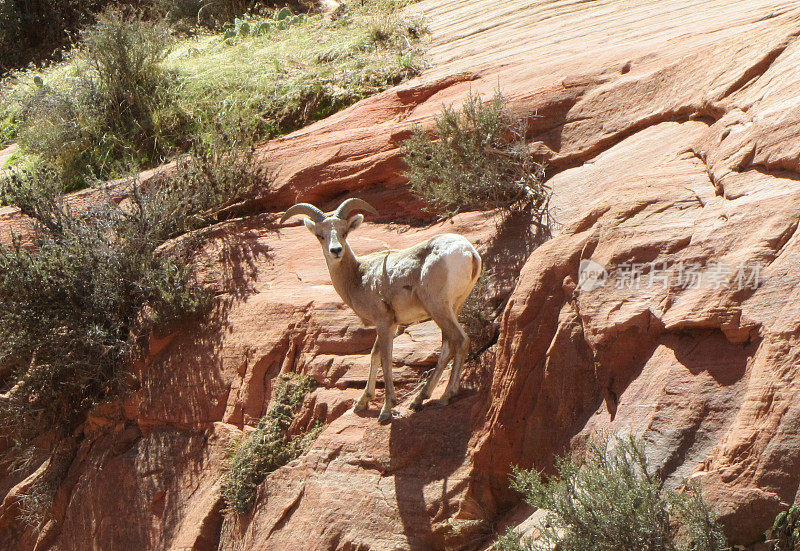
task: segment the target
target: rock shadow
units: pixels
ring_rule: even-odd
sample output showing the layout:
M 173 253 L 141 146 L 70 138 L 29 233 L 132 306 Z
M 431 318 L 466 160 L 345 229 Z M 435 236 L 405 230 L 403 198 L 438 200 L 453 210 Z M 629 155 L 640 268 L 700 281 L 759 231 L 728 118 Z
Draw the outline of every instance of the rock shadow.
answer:
M 458 477 L 458 469 L 463 466 L 474 427 L 472 416 L 480 399 L 480 394 L 463 390 L 461 395 L 448 406 L 440 406 L 434 400 L 419 412 L 407 414 L 392 420 L 390 431 L 390 463 L 389 472 L 394 478 L 396 502 L 403 530 L 412 551 L 444 549 L 448 538 L 453 536 L 445 529 L 436 527 L 450 518 L 457 512 L 455 503 L 451 501 L 466 488 L 467 480 Z
M 137 401 L 146 423 L 158 424 L 176 422 L 186 425 L 222 420 L 230 384 L 223 373 L 223 349 L 226 335 L 231 331 L 228 320 L 230 310 L 256 292 L 253 284 L 257 280 L 259 263 L 270 261 L 269 247 L 258 241 L 265 226 L 261 216 L 219 224 L 190 236 L 176 245 L 190 256 L 199 285 L 214 297 L 209 311 L 192 319 L 183 320 L 174 327 L 157 329 L 150 338 L 149 350 L 143 366 Z
M 749 358 L 754 354 L 758 347 L 760 339 L 750 340 L 744 343 L 731 343 L 719 329 L 709 329 L 679 334 L 669 335 L 664 338 L 664 345 L 672 350 L 676 359 L 694 375 L 706 372 L 714 379 L 716 383 L 723 387 L 735 384 L 744 376 Z

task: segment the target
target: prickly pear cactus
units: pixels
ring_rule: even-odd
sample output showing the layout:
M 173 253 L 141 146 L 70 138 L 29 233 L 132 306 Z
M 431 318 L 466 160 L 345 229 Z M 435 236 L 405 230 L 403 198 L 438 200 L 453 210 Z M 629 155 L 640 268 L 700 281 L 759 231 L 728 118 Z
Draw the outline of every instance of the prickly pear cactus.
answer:
M 281 21 L 286 19 L 292 15 L 292 10 L 288 7 L 283 7 L 275 13 L 274 17 L 276 21 Z
M 285 7 L 278 10 L 273 13 L 272 19 L 259 21 L 253 19 L 248 15 L 235 19 L 233 28 L 226 29 L 222 39 L 227 45 L 234 45 L 238 43 L 238 39 L 245 38 L 249 36 L 257 37 L 267 35 L 273 30 L 285 30 L 295 25 L 299 25 L 308 21 L 308 17 L 304 14 L 292 14 L 291 8 Z
M 272 27 L 273 23 L 270 21 L 262 21 L 255 24 L 250 32 L 254 36 L 260 36 L 264 35 L 268 33 Z
M 244 37 L 248 35 L 251 29 L 248 20 L 236 18 L 234 24 L 235 31 L 236 35 Z

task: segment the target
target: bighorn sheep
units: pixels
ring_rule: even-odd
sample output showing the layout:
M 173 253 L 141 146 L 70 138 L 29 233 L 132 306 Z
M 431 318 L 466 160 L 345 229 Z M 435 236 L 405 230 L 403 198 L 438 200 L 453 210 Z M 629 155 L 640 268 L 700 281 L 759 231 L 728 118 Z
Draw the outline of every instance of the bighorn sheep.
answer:
M 445 405 L 458 392 L 462 366 L 468 350 L 469 339 L 458 321 L 457 316 L 481 273 L 482 261 L 475 248 L 465 237 L 455 234 L 438 235 L 407 249 L 382 251 L 359 257 L 355 256 L 346 240 L 349 232 L 357 228 L 364 220 L 363 214 L 350 215 L 359 210 L 378 215 L 378 211 L 362 199 L 347 199 L 329 217 L 309 203 L 297 204 L 288 209 L 281 219 L 281 224 L 294 215 L 303 214 L 305 226 L 320 242 L 334 288 L 341 298 L 360 318 L 365 325 L 377 327 L 377 337 L 371 352 L 371 366 L 366 388 L 352 410 L 359 412 L 365 410 L 375 391 L 378 363 L 382 366 L 385 388 L 385 401 L 378 419 L 381 423 L 392 418 L 392 406 L 397 404 L 392 378 L 392 345 L 397 327 L 433 319 L 442 330 L 442 347 L 436 367 L 430 374 L 410 407 L 419 411 L 424 400 L 430 396 L 448 362 L 453 358 L 453 367 L 447 387 L 440 401 Z

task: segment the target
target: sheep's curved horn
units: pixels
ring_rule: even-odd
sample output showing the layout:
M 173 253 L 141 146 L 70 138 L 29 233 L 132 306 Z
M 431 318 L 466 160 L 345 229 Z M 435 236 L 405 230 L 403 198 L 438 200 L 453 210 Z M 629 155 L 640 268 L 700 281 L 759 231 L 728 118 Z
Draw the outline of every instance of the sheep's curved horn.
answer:
M 379 214 L 377 210 L 364 200 L 357 198 L 352 198 L 344 201 L 335 211 L 334 216 L 344 220 L 347 219 L 351 212 L 357 210 L 361 210 L 375 215 Z
M 281 218 L 280 223 L 282 224 L 292 216 L 300 214 L 304 214 L 310 217 L 313 222 L 317 223 L 325 219 L 324 213 L 319 209 L 313 205 L 306 203 L 302 203 L 294 205 L 287 210 Z

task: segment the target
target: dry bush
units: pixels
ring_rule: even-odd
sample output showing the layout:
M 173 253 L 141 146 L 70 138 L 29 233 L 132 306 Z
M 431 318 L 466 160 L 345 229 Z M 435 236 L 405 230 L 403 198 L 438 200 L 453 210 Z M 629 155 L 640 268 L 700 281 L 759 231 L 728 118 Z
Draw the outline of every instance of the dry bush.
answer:
M 517 540 L 509 531 L 497 545 L 500 550 L 550 549 L 554 546 L 561 551 L 721 551 L 729 548 L 713 513 L 704 502 L 698 486 L 688 483 L 682 491 L 665 489 L 661 477 L 649 467 L 642 442 L 631 436 L 604 438 L 589 442 L 586 457 L 581 460 L 572 455 L 556 459 L 556 475 L 546 479 L 539 472 L 514 469 L 511 487 L 521 493 L 530 505 L 549 511 L 539 528 L 542 536 L 534 542 Z
M 446 106 L 436 119 L 433 132 L 418 127 L 404 144 L 404 158 L 408 168 L 406 173 L 412 190 L 426 202 L 434 212 L 450 215 L 463 210 L 523 209 L 532 213 L 537 220 L 546 219 L 550 193 L 544 182 L 543 166 L 533 160 L 525 141 L 526 123 L 512 114 L 507 108 L 503 97 L 498 91 L 490 102 L 483 103 L 480 96 L 469 94 L 461 110 Z
M 15 174 L 1 183 L 0 201 L 18 206 L 34 223 L 34 248 L 24 248 L 19 240 L 0 249 L 0 432 L 23 447 L 35 437 L 50 430 L 65 435 L 81 423 L 90 407 L 124 394 L 131 382 L 125 371 L 142 348 L 141 338 L 152 324 L 167 325 L 203 311 L 211 298 L 195 284 L 188 258 L 180 248 L 162 248 L 166 240 L 215 222 L 218 209 L 249 193 L 257 181 L 252 164 L 252 150 L 219 149 L 241 143 L 234 137 L 220 137 L 214 142 L 196 145 L 193 153 L 182 160 L 178 171 L 146 187 L 134 181 L 121 201 L 104 188 L 98 188 L 104 198 L 81 212 L 70 208 L 62 192 L 59 175 L 49 169 Z

